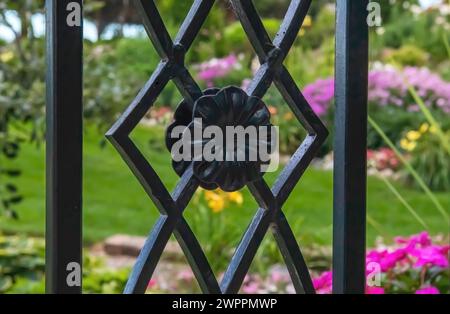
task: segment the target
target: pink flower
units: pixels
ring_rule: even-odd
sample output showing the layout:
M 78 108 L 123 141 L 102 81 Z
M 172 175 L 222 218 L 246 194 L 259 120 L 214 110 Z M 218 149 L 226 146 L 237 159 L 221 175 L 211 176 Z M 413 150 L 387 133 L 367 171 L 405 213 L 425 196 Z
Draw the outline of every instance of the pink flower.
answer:
M 320 79 L 313 83 L 305 86 L 303 94 L 305 98 L 311 106 L 314 111 L 318 116 L 322 116 L 326 113 L 334 99 L 334 79 Z
M 390 169 L 394 169 L 398 168 L 399 162 L 395 154 L 392 149 L 386 148 L 381 148 L 377 151 L 371 151 L 369 150 L 367 155 L 368 161 L 372 163 L 379 170 Z
M 250 85 L 252 81 L 251 79 L 244 79 L 242 82 L 241 87 L 244 91 L 248 91 L 247 90 Z
M 440 294 L 440 291 L 435 287 L 430 285 L 430 286 L 423 287 L 419 289 L 414 293 L 416 294 Z
M 444 268 L 447 268 L 449 265 L 448 257 L 446 256 L 448 251 L 448 247 L 442 247 L 434 245 L 424 248 L 416 249 L 412 249 L 409 253 L 413 256 L 417 258 L 417 260 L 413 267 L 422 267 L 426 265 L 436 266 Z
M 203 63 L 198 66 L 199 69 L 198 78 L 206 82 L 210 87 L 213 83 L 214 79 L 219 78 L 225 77 L 232 71 L 240 68 L 241 66 L 239 62 L 237 57 L 233 54 L 228 56 L 220 59 L 214 58 L 208 61 Z
M 448 268 L 450 264 L 449 257 L 450 245 L 437 245 L 432 243 L 432 240 L 428 232 L 424 231 L 419 234 L 408 237 L 397 237 L 395 241 L 397 245 L 388 249 L 373 249 L 368 251 L 366 255 L 367 269 L 365 274 L 373 274 L 373 270 L 383 273 L 390 273 L 382 278 L 387 281 L 394 280 L 399 280 L 396 275 L 408 272 L 413 267 L 423 268 L 423 271 L 427 271 L 427 267 L 435 266 L 444 269 Z M 313 279 L 313 284 L 318 294 L 332 293 L 332 272 L 325 272 Z M 415 292 L 418 294 L 438 294 L 439 290 L 435 287 L 431 286 L 425 286 Z M 383 294 L 386 292 L 383 287 L 366 287 L 366 294 Z M 376 265 L 369 265 L 374 262 Z
M 259 290 L 259 284 L 255 282 L 252 282 L 248 284 L 244 286 L 243 285 L 242 291 L 247 294 L 256 294 Z
M 313 280 L 313 285 L 315 289 L 318 294 L 330 294 L 332 291 L 332 272 L 328 271 L 323 273 L 318 277 L 314 279 Z
M 366 258 L 366 264 L 373 263 L 378 263 L 380 266 L 382 272 L 387 272 L 393 268 L 408 255 L 404 249 L 400 248 L 390 252 L 388 250 L 384 250 L 380 251 L 374 250 L 368 252 Z
M 410 85 L 414 87 L 422 98 L 427 106 L 433 106 L 440 109 L 446 113 L 450 112 L 450 83 L 445 81 L 437 75 L 432 73 L 427 68 L 420 68 L 408 67 L 401 71 L 390 68 L 386 68 L 370 72 L 369 77 L 369 102 L 378 104 L 382 106 L 393 105 L 400 107 L 404 107 L 410 111 L 414 110 L 416 106 L 413 99 L 409 96 L 408 86 Z
M 395 238 L 395 242 L 399 244 L 406 244 L 411 247 L 415 247 L 416 245 L 420 245 L 424 247 L 427 246 L 431 245 L 432 241 L 430 236 L 428 232 L 424 231 L 419 234 L 415 235 L 414 235 L 408 238 L 399 237 Z
M 413 86 L 424 100 L 426 106 L 436 108 L 446 113 L 450 113 L 450 83 L 445 81 L 438 75 L 425 68 L 420 68 L 408 67 L 401 71 L 390 68 L 385 68 L 369 72 L 369 89 L 368 98 L 370 103 L 380 106 L 391 106 L 402 107 L 409 111 L 413 112 L 420 109 L 410 95 L 408 89 L 409 85 Z M 334 85 L 335 83 L 333 78 L 320 79 L 304 87 L 303 94 L 317 115 L 321 116 L 325 115 L 328 110 L 332 105 L 334 100 Z
M 182 281 L 186 281 L 188 282 L 194 279 L 194 273 L 193 275 L 192 271 L 186 270 L 184 270 L 178 273 L 178 279 Z
M 398 263 L 404 259 L 407 255 L 404 249 L 397 249 L 390 253 L 388 253 L 384 260 L 381 261 L 381 268 L 383 271 L 387 271 L 395 267 Z
M 151 279 L 148 284 L 147 288 L 150 289 L 154 288 L 157 284 L 157 281 L 155 279 Z
M 367 252 L 366 257 L 366 263 L 370 263 L 372 262 L 381 264 L 381 260 L 385 258 L 388 253 L 388 251 L 386 250 L 378 250 L 374 249 Z
M 276 271 L 278 270 L 274 271 L 273 271 L 271 275 L 271 280 L 276 284 L 280 283 L 284 283 L 289 282 L 289 275 L 281 271 Z
M 385 292 L 384 288 L 380 287 L 366 287 L 366 294 L 385 294 Z

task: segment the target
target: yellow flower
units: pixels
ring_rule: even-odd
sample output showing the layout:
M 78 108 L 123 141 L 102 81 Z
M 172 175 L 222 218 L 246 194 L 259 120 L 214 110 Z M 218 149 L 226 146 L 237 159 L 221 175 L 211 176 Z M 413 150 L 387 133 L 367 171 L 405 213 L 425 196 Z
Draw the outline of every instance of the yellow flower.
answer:
M 0 55 L 0 61 L 4 62 L 5 63 L 6 63 L 10 61 L 14 58 L 14 53 L 10 51 L 8 51 L 1 54 Z
M 406 139 L 402 139 L 400 142 L 400 144 L 401 148 L 407 150 L 408 144 L 409 146 L 409 141 Z
M 406 135 L 407 139 L 411 141 L 415 141 L 419 139 L 421 137 L 421 133 L 416 131 L 409 131 Z
M 283 117 L 284 120 L 289 121 L 295 118 L 294 117 L 294 116 L 292 112 L 287 112 Z
M 219 193 L 222 191 L 216 190 L 219 192 L 211 191 L 205 191 L 205 199 L 207 202 L 208 207 L 215 213 L 220 213 L 218 212 L 224 211 L 223 210 L 225 206 L 225 200 L 224 196 Z
M 219 213 L 224 210 L 225 205 L 225 201 L 223 198 L 219 196 L 219 197 L 213 200 L 208 201 L 208 206 L 213 212 L 214 213 Z
M 310 15 L 307 15 L 305 18 L 303 25 L 303 27 L 308 27 L 312 26 L 312 19 Z
M 308 28 L 312 26 L 312 21 L 311 16 L 307 15 L 305 18 L 304 22 L 298 34 L 299 38 L 300 37 L 304 36 L 306 32 L 305 33 L 305 28 Z
M 429 128 L 429 124 L 427 123 L 423 123 L 420 127 L 419 129 L 420 133 L 424 134 L 424 133 L 428 132 Z
M 207 201 L 214 200 L 220 197 L 216 192 L 212 191 L 208 191 L 210 190 L 206 191 L 205 192 L 205 198 Z
M 402 139 L 400 143 L 400 146 L 405 150 L 410 152 L 414 150 L 416 148 L 417 144 L 417 142 L 409 141 L 406 139 Z
M 239 205 L 242 205 L 243 201 L 243 195 L 239 192 L 232 192 L 228 194 L 228 197 L 230 201 L 235 203 Z
M 408 146 L 409 151 L 413 151 L 416 147 L 417 146 L 417 142 L 410 142 L 409 147 Z

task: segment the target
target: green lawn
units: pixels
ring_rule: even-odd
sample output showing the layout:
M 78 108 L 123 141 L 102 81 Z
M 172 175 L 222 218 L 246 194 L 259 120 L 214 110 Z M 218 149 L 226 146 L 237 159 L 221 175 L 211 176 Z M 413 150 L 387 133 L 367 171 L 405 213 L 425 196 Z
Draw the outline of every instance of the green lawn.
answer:
M 97 241 L 112 234 L 121 233 L 144 235 L 148 233 L 158 214 L 152 203 L 124 163 L 109 143 L 105 147 L 101 148 L 102 137 L 92 129 L 85 133 L 84 160 L 84 237 L 87 242 Z M 300 241 L 306 243 L 330 244 L 332 231 L 332 172 L 309 169 L 298 185 L 284 209 Z M 18 221 L 0 220 L 0 230 L 11 232 L 24 232 L 40 234 L 44 233 L 45 191 L 45 180 L 44 147 L 28 144 L 22 147 L 20 158 L 14 162 L 23 170 L 23 175 L 16 180 L 25 199 L 17 208 L 20 217 Z M 417 233 L 424 228 L 415 220 L 387 188 L 383 182 L 375 178 L 369 178 L 368 210 L 371 221 L 368 225 L 368 243 L 371 244 L 379 234 L 389 237 Z M 163 132 L 140 127 L 133 135 L 134 140 L 144 151 L 165 183 L 172 189 L 177 182 L 177 178 L 170 165 L 170 156 L 161 145 Z M 423 193 L 396 185 L 400 192 L 413 206 L 429 226 L 432 233 L 441 233 L 448 232 L 448 227 L 439 213 L 430 201 Z M 238 228 L 244 231 L 256 208 L 256 204 L 245 190 L 245 202 L 242 207 L 226 210 L 230 216 L 231 228 Z M 450 207 L 450 198 L 448 194 L 436 194 L 445 209 Z M 268 181 L 273 181 L 274 175 L 267 177 Z M 189 221 L 189 212 L 196 208 L 188 208 L 187 213 Z M 148 142 L 153 138 L 153 146 Z

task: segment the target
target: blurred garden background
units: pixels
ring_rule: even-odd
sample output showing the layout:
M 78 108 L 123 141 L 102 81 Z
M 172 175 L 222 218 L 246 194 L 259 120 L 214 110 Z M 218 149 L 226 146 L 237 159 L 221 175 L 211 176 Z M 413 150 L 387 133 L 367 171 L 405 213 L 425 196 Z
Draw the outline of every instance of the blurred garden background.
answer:
M 370 28 L 370 42 L 368 172 L 367 260 L 381 263 L 381 287 L 368 288 L 368 293 L 450 293 L 449 252 L 450 176 L 450 1 L 380 0 L 382 25 Z M 84 288 L 87 293 L 121 293 L 142 238 L 150 231 L 158 216 L 158 212 L 128 168 L 104 137 L 106 131 L 133 99 L 155 69 L 159 59 L 141 24 L 140 17 L 130 0 L 85 0 L 84 111 L 84 227 L 85 253 Z M 43 293 L 45 208 L 45 36 L 44 0 L 0 0 L 0 293 Z M 334 109 L 334 40 L 335 2 L 330 0 L 314 0 L 307 19 L 285 63 L 313 108 L 332 133 L 329 139 L 283 208 L 312 271 L 315 287 L 322 293 L 330 293 L 330 281 L 332 226 L 332 164 Z M 258 60 L 227 0 L 218 0 L 187 57 L 189 68 L 202 87 L 235 85 L 245 87 L 258 65 Z M 219 278 L 258 206 L 246 189 L 239 192 L 199 191 L 186 211 L 186 216 Z M 168 187 L 173 188 L 177 181 L 164 140 L 165 131 L 182 96 L 171 82 L 131 136 Z M 242 291 L 246 293 L 294 292 L 274 239 L 269 235 L 258 252 Z M 172 242 L 148 288 L 151 293 L 180 292 L 198 292 L 198 287 L 176 243 Z M 285 163 L 307 135 L 276 89 L 272 88 L 264 100 L 272 114 L 273 124 L 280 127 L 281 161 Z M 161 0 L 155 1 L 173 38 L 189 9 L 192 1 Z M 269 32 L 274 36 L 288 7 L 289 0 L 254 0 Z M 267 181 L 273 182 L 278 173 L 266 174 Z

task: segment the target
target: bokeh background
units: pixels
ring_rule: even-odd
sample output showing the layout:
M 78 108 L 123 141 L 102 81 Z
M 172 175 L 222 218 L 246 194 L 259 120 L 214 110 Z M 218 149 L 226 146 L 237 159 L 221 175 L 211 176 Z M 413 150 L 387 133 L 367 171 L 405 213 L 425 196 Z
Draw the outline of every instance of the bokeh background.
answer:
M 379 263 L 381 283 L 378 287 L 368 287 L 367 293 L 449 293 L 449 285 L 450 134 L 450 1 L 380 0 L 382 25 L 370 28 L 368 173 L 367 260 Z M 157 210 L 112 146 L 105 141 L 104 133 L 138 93 L 160 61 L 144 31 L 139 14 L 129 0 L 85 0 L 84 103 L 84 235 L 85 251 L 84 290 L 88 293 L 121 293 L 138 249 L 159 215 Z M 0 0 L 0 293 L 43 293 L 44 287 L 45 171 L 45 32 L 44 0 Z M 318 292 L 331 293 L 332 187 L 333 164 L 335 1 L 314 0 L 307 18 L 285 63 L 315 111 L 331 131 L 331 136 L 298 185 L 283 209 L 304 252 Z M 236 85 L 245 88 L 258 65 L 258 61 L 228 1 L 218 0 L 187 57 L 190 70 L 202 87 Z M 199 191 L 186 211 L 186 216 L 219 278 L 222 274 L 258 206 L 245 189 L 234 193 Z M 164 144 L 165 129 L 172 120 L 174 110 L 182 97 L 174 85 L 170 83 L 131 136 L 169 188 L 174 188 L 178 178 L 171 166 L 170 155 Z M 273 237 L 268 235 L 258 252 L 242 291 L 246 293 L 290 293 L 294 290 Z M 149 293 L 198 292 L 198 286 L 176 242 L 171 241 L 148 289 Z M 277 90 L 271 87 L 264 100 L 270 107 L 273 124 L 280 126 L 280 147 L 283 166 L 306 135 Z M 288 7 L 289 0 L 259 0 L 254 2 L 269 33 L 274 36 Z M 170 33 L 174 37 L 193 1 L 155 0 Z M 278 173 L 266 174 L 267 181 L 273 182 Z

